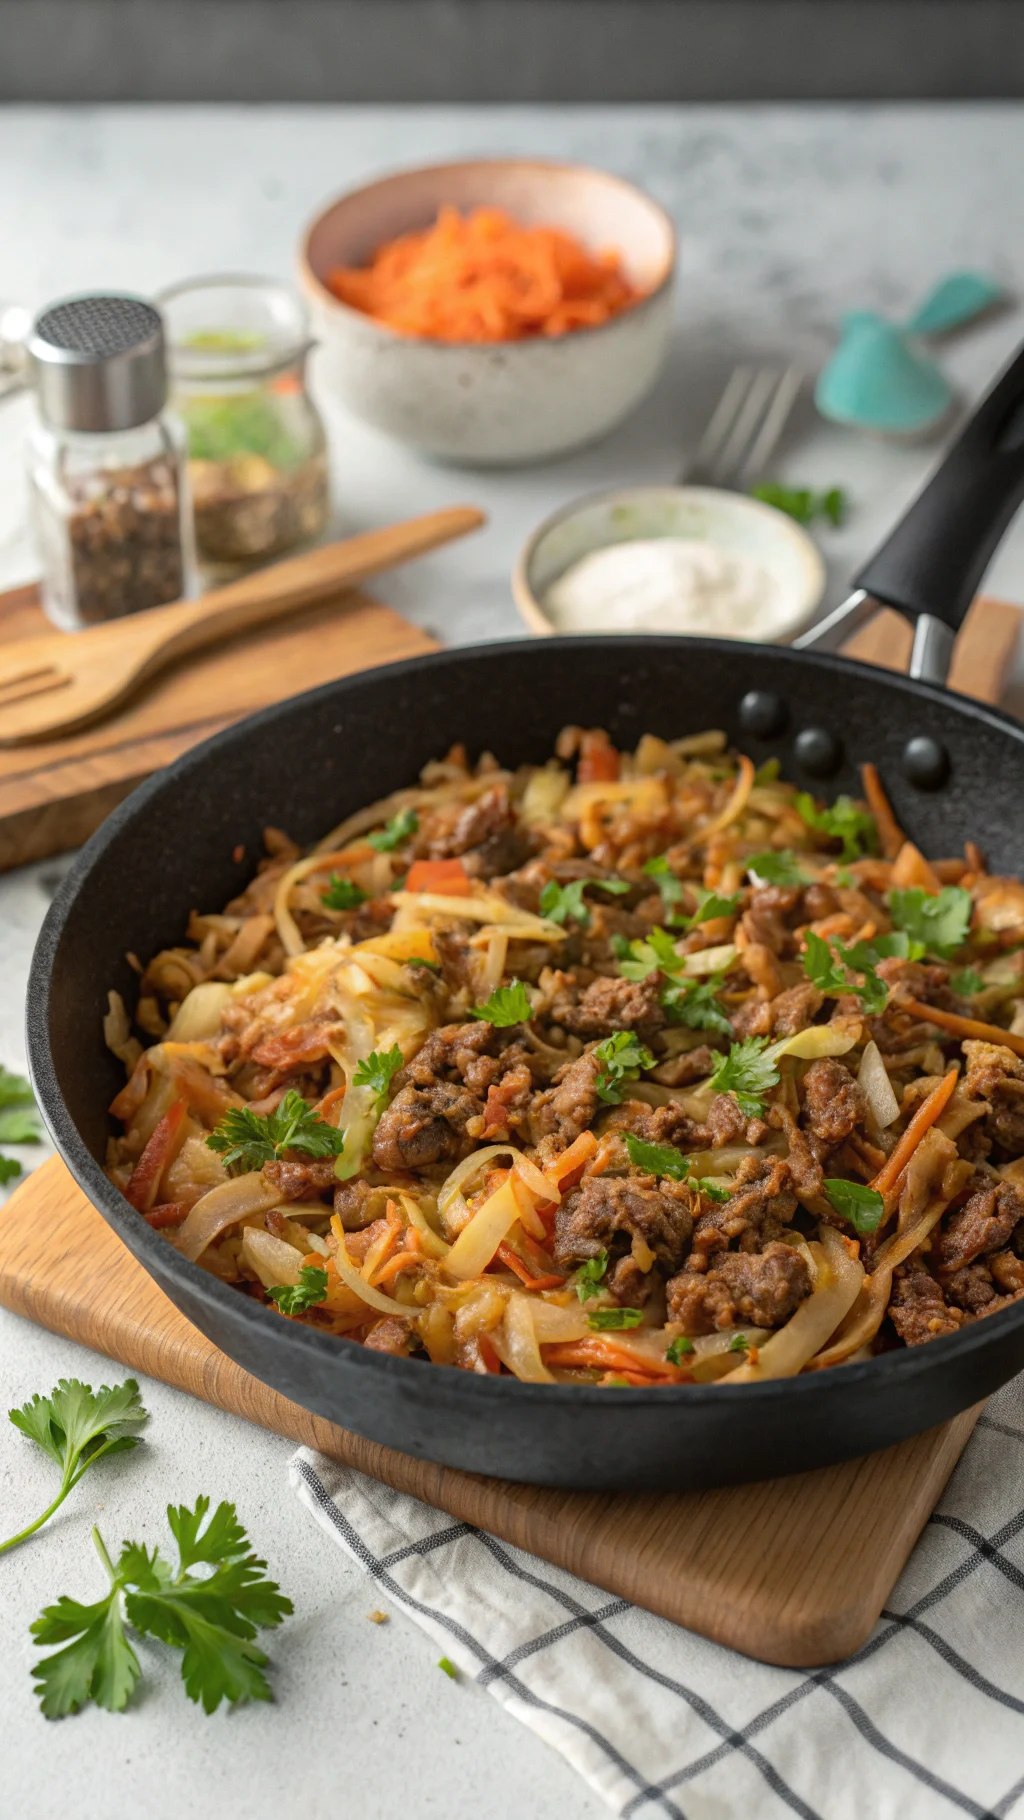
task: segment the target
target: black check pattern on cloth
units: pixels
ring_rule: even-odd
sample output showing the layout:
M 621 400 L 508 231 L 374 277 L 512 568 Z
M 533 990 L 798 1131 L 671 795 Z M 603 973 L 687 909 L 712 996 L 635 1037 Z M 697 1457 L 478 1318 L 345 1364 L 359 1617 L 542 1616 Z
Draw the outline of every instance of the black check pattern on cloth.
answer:
M 459 1667 L 566 1757 L 617 1813 L 632 1820 L 752 1820 L 938 1820 L 961 1814 L 980 1820 L 1024 1820 L 1024 1377 L 993 1398 L 867 1645 L 844 1663 L 804 1672 L 761 1665 L 639 1609 L 485 1534 L 302 1448 L 291 1463 L 292 1484 L 322 1526 L 371 1574 L 382 1592 L 419 1622 Z

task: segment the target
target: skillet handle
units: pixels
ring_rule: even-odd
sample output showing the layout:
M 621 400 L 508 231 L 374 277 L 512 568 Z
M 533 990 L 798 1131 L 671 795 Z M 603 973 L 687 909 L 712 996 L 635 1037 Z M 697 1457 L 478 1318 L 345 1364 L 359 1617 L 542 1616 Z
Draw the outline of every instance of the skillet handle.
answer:
M 952 634 L 959 630 L 985 569 L 1024 496 L 1024 347 L 994 384 L 894 531 L 856 577 L 854 588 L 913 619 L 941 620 Z

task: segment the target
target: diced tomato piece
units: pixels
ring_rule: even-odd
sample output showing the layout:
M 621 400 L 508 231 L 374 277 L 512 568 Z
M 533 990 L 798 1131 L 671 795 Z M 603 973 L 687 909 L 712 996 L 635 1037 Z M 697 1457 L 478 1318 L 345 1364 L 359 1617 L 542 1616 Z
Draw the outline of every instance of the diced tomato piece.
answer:
M 609 740 L 606 732 L 600 729 L 584 733 L 581 740 L 577 774 L 579 783 L 589 783 L 615 781 L 619 778 L 620 756 Z
M 405 891 L 457 896 L 469 895 L 472 890 L 472 882 L 460 858 L 435 860 L 416 860 L 408 872 L 404 887 Z
M 147 1213 L 154 1207 L 161 1178 L 175 1152 L 179 1131 L 186 1114 L 186 1103 L 180 1099 L 173 1102 L 168 1111 L 154 1129 L 134 1169 L 125 1192 L 126 1199 L 139 1213 Z

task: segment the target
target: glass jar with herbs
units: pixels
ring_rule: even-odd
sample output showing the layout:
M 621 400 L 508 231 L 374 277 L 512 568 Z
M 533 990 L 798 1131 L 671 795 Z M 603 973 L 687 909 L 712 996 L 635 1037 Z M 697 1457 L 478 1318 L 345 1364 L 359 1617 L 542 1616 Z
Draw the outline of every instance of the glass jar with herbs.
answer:
M 323 424 L 307 390 L 305 367 L 311 345 L 305 308 L 289 288 L 273 281 L 246 277 L 220 277 L 187 282 L 164 291 L 159 300 L 168 330 L 173 404 L 185 426 L 198 555 L 210 578 L 222 579 L 316 539 L 325 525 L 328 509 L 328 477 Z

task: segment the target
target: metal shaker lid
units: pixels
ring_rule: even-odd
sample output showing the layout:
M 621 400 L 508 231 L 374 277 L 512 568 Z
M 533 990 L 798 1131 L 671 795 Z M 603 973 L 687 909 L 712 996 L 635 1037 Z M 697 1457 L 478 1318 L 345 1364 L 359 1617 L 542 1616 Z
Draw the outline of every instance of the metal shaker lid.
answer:
M 153 419 L 163 408 L 168 391 L 162 318 L 157 310 L 140 298 L 122 295 L 94 295 L 68 299 L 49 307 L 36 319 L 27 346 L 30 370 L 43 419 L 54 428 L 88 432 L 115 432 L 129 429 Z

